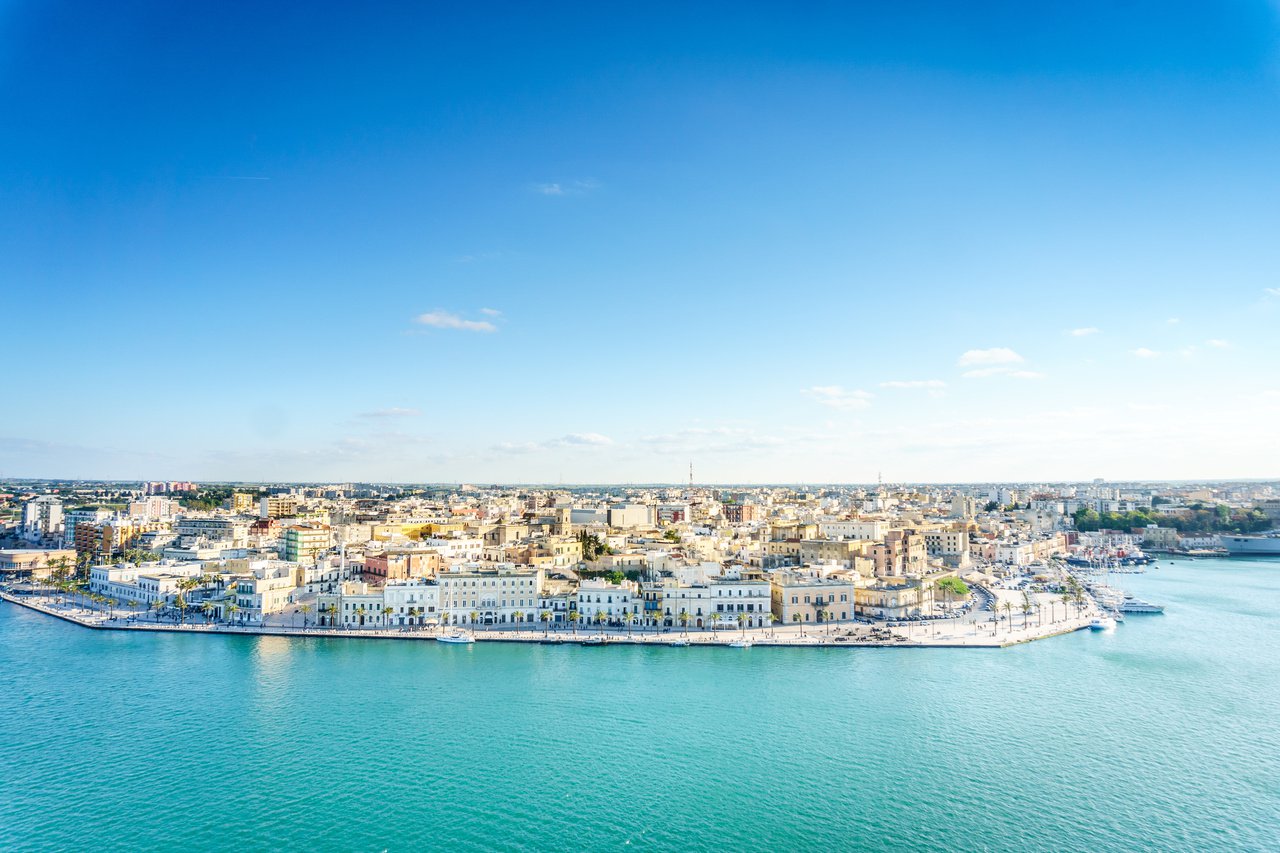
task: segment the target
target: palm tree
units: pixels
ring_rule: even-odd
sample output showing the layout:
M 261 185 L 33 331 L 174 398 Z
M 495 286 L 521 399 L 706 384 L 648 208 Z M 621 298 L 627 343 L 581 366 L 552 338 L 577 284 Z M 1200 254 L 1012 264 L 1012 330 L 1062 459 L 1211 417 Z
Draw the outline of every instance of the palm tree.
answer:
M 187 605 L 185 595 L 181 592 L 174 598 L 174 606 L 178 609 L 181 624 L 185 624 L 185 612 Z
M 474 630 L 474 625 L 479 621 L 480 615 L 478 612 L 473 610 L 469 614 L 469 618 Z
M 745 613 L 738 613 L 736 617 L 741 631 L 744 637 L 746 624 L 748 618 Z
M 165 609 L 166 605 L 165 601 L 162 598 L 157 600 L 150 606 L 156 610 L 156 620 L 159 621 L 159 614 Z
M 138 603 L 136 600 L 131 599 L 127 601 L 127 606 L 131 611 L 137 607 Z
M 394 612 L 394 607 L 389 606 L 385 606 L 381 609 L 381 613 L 384 619 L 384 627 L 389 626 L 390 623 L 389 618 Z
M 1007 630 L 1012 631 L 1011 613 L 1013 609 L 1013 605 L 1007 600 L 1000 606 L 1005 612 L 1005 616 L 1007 623 Z
M 580 615 L 575 607 L 571 607 L 568 614 L 568 618 L 575 636 L 576 636 L 576 627 L 577 627 Z
M 1027 627 L 1027 621 L 1029 612 L 1033 609 L 1028 595 L 1026 591 L 1022 591 L 1022 595 L 1023 601 L 1020 608 L 1024 617 L 1024 631 Z
M 241 609 L 235 601 L 229 601 L 224 609 L 226 621 L 230 622 L 233 615 Z
M 418 607 L 414 606 L 409 608 L 408 613 L 410 621 L 410 625 L 416 624 L 414 620 L 421 614 L 421 610 Z
M 539 613 L 539 618 L 544 624 L 544 636 L 549 636 L 549 628 L 552 615 L 551 611 L 544 609 Z
M 690 620 L 690 616 L 686 610 L 682 608 L 677 618 L 682 628 L 687 633 L 688 624 Z
M 517 611 L 513 613 L 513 619 L 517 626 L 517 631 L 519 624 L 523 621 L 525 614 L 521 611 Z
M 601 633 L 603 633 L 605 624 L 608 618 L 607 612 L 602 609 L 598 609 L 594 618 L 599 628 Z
M 771 610 L 764 613 L 762 619 L 763 622 L 770 627 L 770 636 L 773 636 L 772 626 L 778 621 L 778 617 L 773 614 Z
M 297 609 L 303 614 L 303 628 L 305 629 L 308 625 L 308 616 L 312 609 L 312 605 L 304 604 Z
M 804 637 L 804 629 L 801 617 L 801 614 L 797 612 L 798 613 L 793 613 L 793 622 L 800 624 L 800 636 Z
M 201 610 L 207 624 L 212 613 L 216 608 L 212 601 L 207 600 L 201 605 Z

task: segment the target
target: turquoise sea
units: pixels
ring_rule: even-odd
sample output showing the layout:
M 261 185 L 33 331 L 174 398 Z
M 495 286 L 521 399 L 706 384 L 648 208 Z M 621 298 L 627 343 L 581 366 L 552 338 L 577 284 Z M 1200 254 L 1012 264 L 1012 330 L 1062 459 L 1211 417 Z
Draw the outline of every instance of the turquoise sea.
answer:
M 1081 633 L 1006 650 L 597 648 L 192 636 L 94 632 L 0 602 L 0 850 L 410 851 L 434 848 L 526 850 L 752 850 L 781 849 L 948 850 L 1277 850 L 1280 835 L 1280 561 L 1181 560 L 1113 583 L 1168 606 L 1165 616 L 1132 616 L 1112 634 Z

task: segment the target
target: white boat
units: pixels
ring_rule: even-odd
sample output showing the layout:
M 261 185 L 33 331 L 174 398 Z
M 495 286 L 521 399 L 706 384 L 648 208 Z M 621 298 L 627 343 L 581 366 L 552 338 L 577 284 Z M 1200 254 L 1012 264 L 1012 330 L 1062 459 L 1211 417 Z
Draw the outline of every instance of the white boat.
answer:
M 451 634 L 443 635 L 438 638 L 438 642 L 454 644 L 470 644 L 475 642 L 474 637 L 460 632 Z
M 581 643 L 582 646 L 601 646 L 607 644 L 607 640 L 602 636 L 594 636 L 584 639 Z
M 1091 621 L 1089 626 L 1091 630 L 1098 631 L 1103 631 L 1113 629 L 1116 624 L 1113 619 L 1104 617 L 1098 617 Z
M 675 647 L 686 647 L 690 645 L 690 641 L 687 639 L 677 639 L 670 642 L 669 645 Z
M 1118 609 L 1122 613 L 1141 613 L 1158 614 L 1163 613 L 1164 608 L 1160 605 L 1154 604 L 1126 595 Z
M 728 644 L 730 648 L 751 648 L 752 645 L 751 641 L 744 639 L 739 639 L 733 641 Z

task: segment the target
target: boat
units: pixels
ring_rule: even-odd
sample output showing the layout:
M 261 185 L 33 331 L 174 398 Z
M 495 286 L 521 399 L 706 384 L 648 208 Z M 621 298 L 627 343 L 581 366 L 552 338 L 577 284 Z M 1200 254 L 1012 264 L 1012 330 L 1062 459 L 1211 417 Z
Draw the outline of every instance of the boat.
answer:
M 601 646 L 606 645 L 608 641 L 602 636 L 592 636 L 594 637 L 589 637 L 581 641 L 581 645 L 586 646 Z
M 675 639 L 669 643 L 670 646 L 677 647 L 686 647 L 690 645 L 690 641 L 687 639 Z
M 458 644 L 471 644 L 475 642 L 474 637 L 460 632 L 441 636 L 436 640 L 441 643 Z
M 1116 624 L 1114 620 L 1106 617 L 1097 617 L 1092 620 L 1089 625 L 1090 629 L 1096 631 L 1104 631 L 1114 628 Z
M 563 643 L 564 639 L 558 635 L 554 637 L 547 637 L 539 641 L 540 644 L 553 645 L 558 645 Z
M 1164 609 L 1161 605 L 1153 604 L 1136 598 L 1130 595 L 1126 595 L 1117 610 L 1121 613 L 1141 613 L 1158 614 L 1163 613 Z
M 744 639 L 739 639 L 730 642 L 728 645 L 732 648 L 751 648 L 752 644 L 751 641 Z
M 1280 556 L 1280 530 L 1262 534 L 1219 534 L 1219 539 L 1229 556 Z

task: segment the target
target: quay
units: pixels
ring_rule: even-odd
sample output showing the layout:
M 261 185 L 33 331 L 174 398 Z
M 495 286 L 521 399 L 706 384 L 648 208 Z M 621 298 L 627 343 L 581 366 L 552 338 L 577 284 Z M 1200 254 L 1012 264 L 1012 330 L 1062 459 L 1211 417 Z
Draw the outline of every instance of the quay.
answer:
M 825 627 L 778 625 L 770 628 L 724 629 L 717 631 L 655 631 L 583 628 L 575 630 L 518 630 L 483 628 L 465 631 L 478 642 L 578 645 L 592 637 L 603 637 L 606 645 L 694 647 L 729 647 L 745 638 L 754 647 L 859 648 L 1004 648 L 1087 629 L 1098 612 L 1091 606 L 1075 616 L 1052 622 L 1001 629 L 999 625 L 958 620 L 938 620 L 907 625 L 867 623 L 830 623 Z M 88 607 L 56 602 L 51 596 L 19 595 L 3 590 L 0 600 L 89 629 L 213 635 L 416 641 L 438 641 L 440 628 L 384 628 L 380 629 L 216 624 L 212 623 L 165 624 L 160 622 L 116 616 Z

